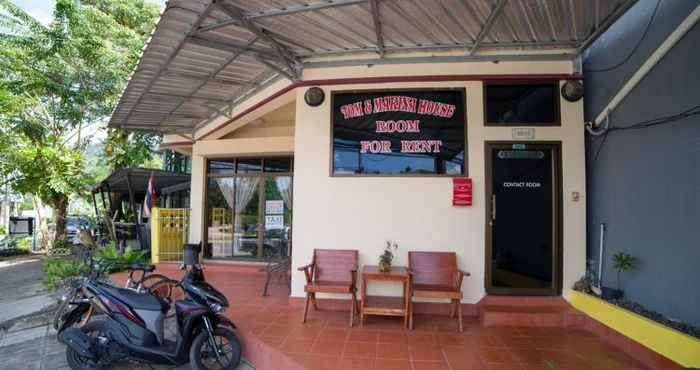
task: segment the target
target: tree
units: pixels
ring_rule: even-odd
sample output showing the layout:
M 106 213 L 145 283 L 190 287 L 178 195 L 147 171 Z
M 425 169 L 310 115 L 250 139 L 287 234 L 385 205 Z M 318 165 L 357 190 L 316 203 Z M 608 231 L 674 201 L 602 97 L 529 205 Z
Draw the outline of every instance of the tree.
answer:
M 32 195 L 36 200 L 52 207 L 56 241 L 65 240 L 65 220 L 70 194 L 84 194 L 88 184 L 93 182 L 86 167 L 83 151 L 89 138 L 85 137 L 86 128 L 103 124 L 113 110 L 127 79 L 139 58 L 140 51 L 158 16 L 157 6 L 140 0 L 56 0 L 53 23 L 46 27 L 8 0 L 0 0 L 0 122 L 0 172 L 16 191 Z

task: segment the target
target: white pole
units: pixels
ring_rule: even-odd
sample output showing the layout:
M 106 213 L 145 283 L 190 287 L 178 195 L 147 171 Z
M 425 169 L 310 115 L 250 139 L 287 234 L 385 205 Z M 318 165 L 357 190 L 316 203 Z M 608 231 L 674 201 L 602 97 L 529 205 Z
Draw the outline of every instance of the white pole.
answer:
M 598 128 L 602 122 L 606 119 L 610 112 L 614 111 L 617 107 L 626 97 L 648 73 L 670 50 L 700 19 L 700 4 L 693 11 L 664 41 L 649 57 L 627 82 L 618 92 L 596 118 L 592 124 L 593 128 Z
M 602 288 L 603 263 L 604 253 L 605 229 L 606 231 L 605 223 L 601 223 L 600 226 L 599 252 L 599 256 L 598 277 L 598 282 L 597 286 Z

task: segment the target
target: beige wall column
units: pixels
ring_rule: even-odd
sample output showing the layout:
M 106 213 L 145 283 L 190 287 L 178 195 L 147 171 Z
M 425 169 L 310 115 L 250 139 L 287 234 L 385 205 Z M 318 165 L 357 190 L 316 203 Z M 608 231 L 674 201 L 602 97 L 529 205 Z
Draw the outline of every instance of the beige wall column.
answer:
M 191 164 L 191 177 L 190 200 L 190 205 L 191 209 L 190 214 L 189 243 L 198 243 L 202 240 L 202 236 L 204 222 L 206 175 L 206 157 L 199 155 L 193 154 Z

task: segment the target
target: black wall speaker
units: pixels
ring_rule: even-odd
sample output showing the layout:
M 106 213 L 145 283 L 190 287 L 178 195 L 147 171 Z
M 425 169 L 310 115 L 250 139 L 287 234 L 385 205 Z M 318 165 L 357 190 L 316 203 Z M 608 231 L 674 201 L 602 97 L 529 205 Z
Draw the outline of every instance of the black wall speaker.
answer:
M 324 92 L 321 88 L 317 87 L 310 87 L 305 93 L 304 98 L 306 103 L 310 106 L 315 107 L 320 105 L 323 103 L 325 96 Z
M 563 98 L 570 102 L 574 102 L 579 100 L 583 97 L 584 93 L 584 89 L 583 85 L 580 81 L 576 80 L 570 80 L 565 82 L 561 88 L 561 93 Z

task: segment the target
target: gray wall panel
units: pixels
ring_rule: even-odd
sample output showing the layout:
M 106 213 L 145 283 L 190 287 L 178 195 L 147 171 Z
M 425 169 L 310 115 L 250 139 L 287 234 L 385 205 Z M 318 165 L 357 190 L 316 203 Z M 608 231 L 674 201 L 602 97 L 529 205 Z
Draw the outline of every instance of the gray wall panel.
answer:
M 607 285 L 615 286 L 615 275 L 610 256 L 619 251 L 625 251 L 639 257 L 638 269 L 622 277 L 622 285 L 631 299 L 672 318 L 700 325 L 700 115 L 652 128 L 610 132 L 597 160 L 593 161 L 602 140 L 587 140 L 588 182 L 588 256 L 597 262 L 599 233 L 598 225 L 603 222 L 608 225 L 605 257 L 604 280 Z M 613 96 L 647 58 L 700 2 L 693 0 L 663 0 L 645 41 L 626 64 L 610 72 L 591 71 L 617 64 L 627 56 L 639 40 L 657 0 L 641 0 L 590 49 L 583 60 L 586 89 L 585 120 L 593 120 Z M 700 26 L 696 25 L 641 82 L 612 114 L 610 122 L 611 126 L 622 127 L 637 122 L 680 112 L 700 104 Z

